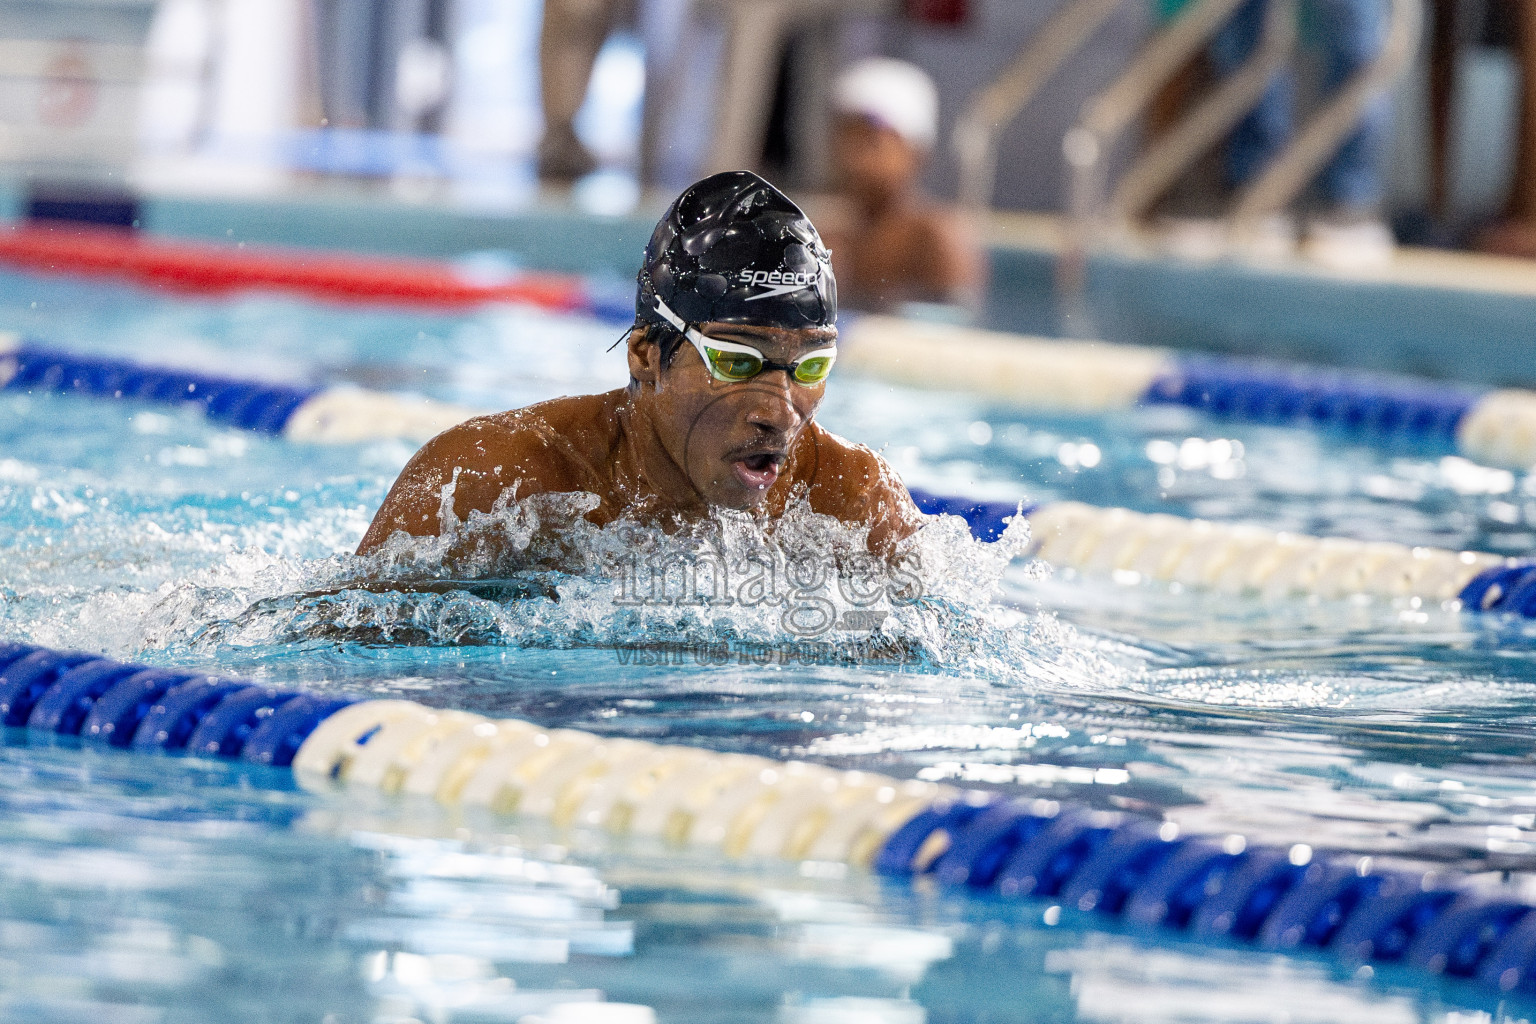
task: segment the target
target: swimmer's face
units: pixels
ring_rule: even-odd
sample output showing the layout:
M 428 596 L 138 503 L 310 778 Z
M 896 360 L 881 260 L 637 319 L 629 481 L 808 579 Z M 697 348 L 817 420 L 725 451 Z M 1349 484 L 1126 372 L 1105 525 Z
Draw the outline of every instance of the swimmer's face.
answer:
M 840 187 L 859 196 L 882 198 L 901 193 L 912 186 L 921 171 L 924 154 L 893 130 L 860 115 L 840 114 L 835 119 L 831 150 L 834 172 Z
M 697 493 L 710 505 L 745 510 L 761 504 L 778 481 L 793 444 L 810 422 L 825 395 L 825 382 L 809 388 L 792 380 L 785 369 L 769 369 L 743 382 L 721 382 L 712 377 L 697 350 L 686 341 L 677 349 L 669 365 L 661 369 L 656 345 L 642 341 L 639 347 L 630 346 L 631 373 L 641 382 L 653 377 L 660 386 L 646 390 L 661 443 Z M 803 354 L 834 344 L 837 336 L 835 328 L 791 329 L 708 322 L 698 327 L 709 338 L 748 345 L 761 351 L 768 362 L 792 365 Z

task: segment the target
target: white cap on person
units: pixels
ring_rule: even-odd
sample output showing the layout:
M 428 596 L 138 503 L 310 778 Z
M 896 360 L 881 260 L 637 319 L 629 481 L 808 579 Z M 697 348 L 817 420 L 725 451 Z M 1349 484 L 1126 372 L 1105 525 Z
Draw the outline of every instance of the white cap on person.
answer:
M 833 105 L 836 112 L 861 115 L 895 132 L 909 143 L 923 150 L 931 149 L 937 140 L 938 116 L 938 95 L 932 79 L 920 68 L 905 61 L 880 57 L 862 60 L 841 74 L 834 85 Z

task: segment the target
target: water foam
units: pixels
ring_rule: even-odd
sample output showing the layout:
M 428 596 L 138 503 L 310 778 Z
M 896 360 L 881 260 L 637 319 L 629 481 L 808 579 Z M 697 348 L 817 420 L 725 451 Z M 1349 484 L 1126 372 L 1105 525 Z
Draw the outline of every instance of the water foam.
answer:
M 802 503 L 767 524 L 746 513 L 721 510 L 697 522 L 659 527 L 625 519 L 599 527 L 584 517 L 598 502 L 591 494 L 540 495 L 459 520 L 453 515 L 451 484 L 443 492 L 442 535 L 422 538 L 398 533 L 370 556 L 278 557 L 253 547 L 221 552 L 221 561 L 143 594 L 94 594 L 68 616 L 71 622 L 151 648 L 191 652 L 230 647 L 370 645 L 501 645 L 544 648 L 611 648 L 641 664 L 799 663 L 891 666 L 985 678 L 998 685 L 1099 686 L 1130 671 L 1102 645 L 1045 614 L 995 603 L 1004 576 L 1028 545 L 1028 528 L 1021 518 L 994 544 L 976 541 L 956 517 L 931 518 L 896 557 L 882 558 L 867 552 L 867 528 L 813 513 Z M 74 631 L 61 617 L 33 633 L 59 643 Z

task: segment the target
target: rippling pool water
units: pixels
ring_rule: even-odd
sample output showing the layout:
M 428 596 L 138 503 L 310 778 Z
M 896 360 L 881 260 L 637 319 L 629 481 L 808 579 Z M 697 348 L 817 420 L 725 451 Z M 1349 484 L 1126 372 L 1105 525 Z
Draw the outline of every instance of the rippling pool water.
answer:
M 925 601 L 893 618 L 910 658 L 825 663 L 638 664 L 625 648 L 656 639 L 696 644 L 723 635 L 764 647 L 795 639 L 743 614 L 633 617 L 612 605 L 609 579 L 564 579 L 559 601 L 345 594 L 343 613 L 415 624 L 409 645 L 333 628 L 336 608 L 300 598 L 358 570 L 349 553 L 412 447 L 395 442 L 322 449 L 224 429 L 180 410 L 0 391 L 0 640 L 18 640 L 506 716 L 1162 812 L 1186 827 L 1494 872 L 1536 865 L 1535 633 L 1521 625 L 1387 602 L 1264 603 L 1049 574 L 937 524 L 925 552 Z M 177 1021 L 474 1021 L 560 1016 L 552 1005 L 601 999 L 654 1006 L 661 1021 L 1399 1021 L 1484 1019 L 1476 993 L 1397 977 L 1353 977 L 1327 964 L 1090 931 L 1071 915 L 776 865 L 740 865 L 515 822 L 447 821 L 432 807 L 293 792 L 280 772 L 24 743 L 0 749 L 0 1007 L 6 1020 Z M 1536 523 L 1536 480 L 1421 449 L 1384 450 L 1306 431 L 1226 425 L 1168 407 L 1083 419 L 1026 416 L 963 397 L 906 391 L 842 375 L 821 416 L 832 429 L 883 450 L 912 485 L 991 498 L 1068 498 L 1330 534 L 1528 553 Z M 494 409 L 624 382 L 613 327 L 510 308 L 450 316 L 324 307 L 271 297 L 188 302 L 94 284 L 0 275 L 0 325 L 62 347 L 272 376 L 343 380 Z

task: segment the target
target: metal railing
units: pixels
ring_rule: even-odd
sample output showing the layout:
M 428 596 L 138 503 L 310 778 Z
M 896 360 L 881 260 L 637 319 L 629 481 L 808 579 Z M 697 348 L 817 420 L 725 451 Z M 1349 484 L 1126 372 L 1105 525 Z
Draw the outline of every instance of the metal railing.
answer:
M 1238 240 L 1253 234 L 1264 219 L 1288 205 L 1357 126 L 1366 106 L 1382 94 L 1408 67 L 1418 49 L 1423 24 L 1422 0 L 1392 0 L 1391 15 L 1386 39 L 1376 60 L 1356 74 L 1304 127 L 1293 144 L 1240 193 L 1229 216 L 1229 233 Z
M 1151 103 L 1158 92 L 1226 23 L 1246 0 L 1193 0 L 1141 50 L 1122 74 L 1104 90 L 1085 104 L 1078 122 L 1065 134 L 1062 150 L 1070 172 L 1070 229 L 1064 262 L 1067 280 L 1112 216 L 1122 217 L 1149 205 L 1208 145 L 1213 144 L 1258 100 L 1273 73 L 1285 62 L 1294 40 L 1295 0 L 1270 0 L 1261 39 L 1250 59 L 1205 101 L 1187 114 L 1129 170 L 1112 203 L 1106 201 L 1108 159 L 1126 131 Z
M 1296 41 L 1297 0 L 1269 0 L 1260 37 L 1250 58 L 1146 149 L 1110 191 L 1107 167 L 1110 153 L 1164 85 L 1217 33 L 1245 0 L 1191 0 L 1165 28 L 1152 37 L 1115 81 L 1084 105 L 1079 119 L 1063 138 L 1062 151 L 1070 172 L 1070 228 L 1063 264 L 1067 281 L 1078 275 L 1088 247 L 1105 228 L 1135 222 L 1198 159 L 1225 136 L 1259 102 L 1272 78 L 1290 61 Z M 1000 137 L 1064 63 L 1082 48 L 1119 5 L 1119 0 L 1070 0 L 1032 37 L 1003 74 L 973 94 L 953 129 L 951 144 L 960 166 L 960 202 L 973 210 L 990 207 L 994 189 Z M 1421 0 L 1392 0 L 1390 24 L 1380 55 L 1350 81 L 1304 127 L 1293 144 L 1236 198 L 1226 223 L 1227 237 L 1239 241 L 1254 234 L 1264 219 L 1289 204 L 1358 123 L 1363 110 L 1406 69 L 1417 47 L 1422 23 Z
M 961 204 L 978 210 L 990 207 L 994 190 L 999 136 L 1018 116 L 1071 55 L 1077 53 L 1120 5 L 1121 0 L 1069 0 L 1032 36 L 1009 67 L 991 83 L 974 93 L 957 119 L 950 139 L 959 166 Z
M 1140 218 L 1196 160 L 1220 141 L 1260 101 L 1273 78 L 1291 58 L 1296 38 L 1297 0 L 1272 0 L 1267 4 L 1261 34 L 1252 56 L 1185 116 L 1154 140 L 1121 178 L 1108 201 L 1107 219 L 1113 223 L 1128 223 Z

